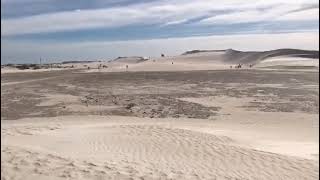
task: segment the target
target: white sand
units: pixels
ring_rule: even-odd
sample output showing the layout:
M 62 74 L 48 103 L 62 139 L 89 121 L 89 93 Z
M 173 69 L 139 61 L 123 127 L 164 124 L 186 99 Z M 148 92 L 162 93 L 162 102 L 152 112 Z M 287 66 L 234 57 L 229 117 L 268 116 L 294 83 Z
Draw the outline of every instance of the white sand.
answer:
M 302 58 L 292 57 L 282 56 L 284 57 L 269 58 L 260 62 L 257 66 L 258 67 L 276 66 L 280 65 L 281 66 L 315 66 L 319 67 L 319 59 Z
M 56 71 L 62 70 L 66 70 L 67 69 L 61 68 L 56 68 L 40 69 L 35 69 L 37 70 L 30 69 L 20 70 L 16 68 L 7 67 L 3 67 L 2 69 L 1 67 L 1 74 L 14 73 L 24 72 L 28 73 L 39 72 Z
M 276 153 L 284 154 L 292 156 L 297 156 L 310 159 L 318 159 L 319 145 L 319 119 L 318 114 L 275 112 L 247 111 L 240 107 L 253 100 L 249 98 L 215 97 L 206 97 L 204 98 L 182 98 L 182 100 L 201 104 L 210 107 L 219 106 L 223 108 L 219 112 L 227 115 L 218 117 L 212 117 L 215 122 L 215 128 L 221 129 L 220 134 L 228 136 L 243 142 L 241 143 L 256 149 Z M 210 132 L 209 128 L 206 132 Z M 298 149 L 294 147 L 299 147 Z
M 319 124 L 318 114 L 288 113 L 246 111 L 239 107 L 251 99 L 221 97 L 189 98 L 183 98 L 183 100 L 210 106 L 222 106 L 221 115 L 212 117 L 208 120 L 178 118 L 156 119 L 114 116 L 70 116 L 62 117 L 25 119 L 17 121 L 1 121 L 2 179 L 135 179 L 269 179 L 317 179 L 319 174 L 318 157 L 319 146 L 318 142 Z
M 105 117 L 89 116 L 87 117 L 67 117 L 26 120 L 7 124 L 3 122 L 2 133 L 2 142 L 1 146 L 3 158 L 2 163 L 2 177 L 17 179 L 45 179 L 49 178 L 54 179 L 64 178 L 77 179 L 117 179 L 130 178 L 137 179 L 141 178 L 152 179 L 217 179 L 316 179 L 318 175 L 318 168 L 317 161 L 255 150 L 244 146 L 239 142 L 222 134 L 220 128 L 211 128 L 215 123 L 208 121 L 200 121 L 177 119 L 146 119 L 115 117 Z M 206 126 L 206 130 L 211 129 L 211 133 L 205 133 L 200 130 Z M 216 130 L 219 135 L 214 134 Z

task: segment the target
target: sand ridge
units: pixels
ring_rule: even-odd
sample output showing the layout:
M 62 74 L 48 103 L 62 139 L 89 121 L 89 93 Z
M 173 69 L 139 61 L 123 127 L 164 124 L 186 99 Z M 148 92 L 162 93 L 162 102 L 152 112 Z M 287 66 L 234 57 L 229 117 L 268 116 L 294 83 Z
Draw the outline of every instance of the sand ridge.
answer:
M 39 72 L 61 70 L 66 68 L 69 70 L 75 69 L 90 73 L 95 72 L 116 72 L 135 71 L 133 72 L 142 71 L 179 71 L 202 70 L 217 70 L 234 68 L 237 64 L 242 64 L 242 68 L 249 69 L 253 68 L 258 69 L 260 68 L 279 69 L 288 69 L 292 68 L 297 69 L 317 71 L 319 70 L 319 51 L 313 51 L 294 49 L 279 49 L 267 51 L 241 51 L 230 49 L 224 50 L 199 50 L 189 51 L 180 55 L 157 57 L 145 57 L 139 56 L 119 57 L 115 59 L 106 61 L 60 64 L 61 68 L 55 68 L 31 70 L 20 70 L 10 67 L 2 67 L 1 73 L 33 72 Z
M 153 124 L 144 119 L 139 119 L 136 123 L 127 118 L 120 118 L 120 123 L 116 117 L 103 118 L 91 116 L 86 122 L 84 121 L 78 125 L 74 123 L 76 119 L 70 121 L 71 117 L 61 117 L 56 121 L 40 119 L 31 123 L 5 124 L 2 130 L 2 152 L 5 158 L 2 164 L 6 170 L 3 177 L 10 176 L 10 171 L 19 171 L 18 176 L 31 173 L 28 177 L 40 178 L 50 177 L 77 179 L 98 179 L 103 177 L 109 179 L 120 177 L 154 179 L 274 179 L 316 179 L 318 175 L 318 168 L 317 161 L 254 150 L 239 146 L 235 140 L 226 136 L 216 135 L 189 130 L 181 129 L 176 126 L 170 127 L 169 123 Z M 45 125 L 44 121 L 51 122 L 49 126 Z M 63 121 L 67 118 L 70 120 Z

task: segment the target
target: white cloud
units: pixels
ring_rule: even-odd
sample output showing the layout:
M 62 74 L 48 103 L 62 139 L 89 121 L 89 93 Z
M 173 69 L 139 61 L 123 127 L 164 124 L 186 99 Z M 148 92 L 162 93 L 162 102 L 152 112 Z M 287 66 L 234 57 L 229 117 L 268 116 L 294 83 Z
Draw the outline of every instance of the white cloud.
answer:
M 182 20 L 177 20 L 168 22 L 163 25 L 163 26 L 167 26 L 180 24 L 184 23 L 188 21 L 188 19 L 180 19 Z
M 35 33 L 40 33 L 64 31 L 71 31 L 75 30 L 105 27 L 104 28 L 125 26 L 133 24 L 152 24 L 169 25 L 182 23 L 196 17 L 208 16 L 218 13 L 226 13 L 220 11 L 232 11 L 232 14 L 222 14 L 203 20 L 200 24 L 230 23 L 249 22 L 256 22 L 264 20 L 270 20 L 277 16 L 282 15 L 287 12 L 301 7 L 302 4 L 313 2 L 313 0 L 301 0 L 296 1 L 282 0 L 281 2 L 273 0 L 267 1 L 256 1 L 252 0 L 244 1 L 238 1 L 234 0 L 230 1 L 208 0 L 188 1 L 180 0 L 176 2 L 168 1 L 163 1 L 152 3 L 147 3 L 122 7 L 103 9 L 99 9 L 61 12 L 48 14 L 43 14 L 27 17 L 12 19 L 1 19 L 1 36 Z M 260 8 L 271 8 L 266 11 L 261 11 Z M 293 19 L 298 16 L 295 16 L 290 19 Z
M 276 18 L 275 20 L 278 21 L 288 21 L 305 20 L 319 20 L 319 8 L 315 8 L 313 9 L 309 9 L 301 11 L 290 13 L 284 15 Z
M 267 21 L 271 22 L 272 21 L 288 21 L 311 20 L 319 20 L 319 9 L 317 8 L 300 11 L 295 12 L 295 10 L 299 10 L 302 6 L 299 4 L 281 4 L 263 11 L 255 9 L 251 10 L 247 10 L 226 14 L 219 15 L 207 18 L 200 21 L 199 24 L 213 25 L 216 24 L 227 24 L 250 23 Z
M 217 24 L 233 24 L 242 23 L 257 22 L 265 20 L 270 18 L 269 16 L 271 15 L 267 14 L 261 14 L 261 12 L 256 10 L 252 10 L 250 11 L 245 11 L 227 14 L 219 15 L 204 19 L 199 22 L 199 24 L 204 24 L 208 25 Z

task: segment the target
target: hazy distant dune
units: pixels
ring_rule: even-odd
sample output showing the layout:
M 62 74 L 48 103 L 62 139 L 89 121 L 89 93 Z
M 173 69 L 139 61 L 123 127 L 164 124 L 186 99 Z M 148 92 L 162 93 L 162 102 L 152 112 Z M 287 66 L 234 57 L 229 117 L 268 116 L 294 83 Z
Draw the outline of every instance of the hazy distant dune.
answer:
M 138 63 L 143 62 L 149 59 L 146 59 L 148 58 L 137 56 L 131 56 L 129 57 L 119 57 L 115 59 L 110 61 L 110 63 Z
M 260 62 L 261 61 L 270 58 L 287 56 L 285 57 L 297 57 L 314 59 L 318 59 L 319 57 L 319 51 L 302 50 L 296 49 L 280 49 L 268 51 L 239 51 L 231 49 L 226 49 L 228 50 L 198 50 L 188 51 L 182 54 L 182 56 L 189 55 L 193 54 L 193 57 L 197 56 L 202 57 L 204 52 L 211 53 L 212 55 L 206 58 L 218 61 L 222 61 L 226 63 L 237 63 L 246 64 L 250 63 L 255 64 Z M 217 57 L 217 52 L 223 52 L 218 56 Z
M 243 64 L 242 68 L 249 68 L 250 64 L 254 65 L 253 68 L 262 68 L 293 69 L 288 66 L 294 67 L 294 69 L 302 69 L 315 70 L 319 69 L 319 51 L 292 49 L 279 49 L 267 51 L 240 51 L 232 49 L 227 49 L 225 50 L 194 50 L 188 51 L 180 55 L 172 56 L 165 55 L 164 57 L 155 57 L 129 56 L 119 57 L 110 61 L 92 62 L 94 61 L 77 63 L 71 62 L 63 62 L 76 69 L 79 68 L 85 68 L 85 72 L 109 72 L 132 71 L 181 71 L 202 70 L 206 70 L 229 69 L 231 65 L 233 67 L 238 64 Z M 2 67 L 2 73 L 17 72 L 22 70 L 10 69 L 7 67 Z M 102 64 L 104 68 L 99 68 Z M 47 70 L 53 70 L 52 68 Z

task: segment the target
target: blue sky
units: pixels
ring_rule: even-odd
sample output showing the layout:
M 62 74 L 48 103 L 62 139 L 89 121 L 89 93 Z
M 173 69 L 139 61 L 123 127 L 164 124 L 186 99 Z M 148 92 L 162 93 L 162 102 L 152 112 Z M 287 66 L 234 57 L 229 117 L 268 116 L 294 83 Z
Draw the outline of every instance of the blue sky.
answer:
M 284 44 L 280 47 L 292 47 L 317 49 L 316 40 L 308 42 L 300 43 L 303 36 L 307 39 L 317 38 L 319 29 L 319 3 L 315 0 L 270 0 L 266 1 L 256 0 L 199 0 L 195 1 L 179 0 L 172 1 L 164 0 L 1 0 L 1 16 L 2 62 L 32 62 L 42 57 L 51 61 L 60 61 L 66 59 L 106 59 L 126 55 L 142 55 L 156 56 L 163 51 L 174 54 L 182 53 L 181 51 L 197 48 L 211 49 L 223 47 L 250 49 L 270 49 L 275 44 L 261 45 L 265 38 L 274 37 L 291 38 Z M 249 41 L 253 44 L 244 43 L 241 39 L 245 36 L 249 38 L 257 38 L 261 41 Z M 225 38 L 221 39 L 219 43 L 213 40 L 220 37 L 233 37 L 234 41 L 223 42 Z M 149 42 L 153 41 L 153 49 L 143 46 L 144 42 Z M 193 47 L 196 40 L 199 47 Z M 166 47 L 170 41 L 170 50 Z M 181 40 L 187 44 L 180 45 Z M 203 40 L 206 36 L 210 41 Z M 118 48 L 112 50 L 106 48 Z M 202 39 L 203 44 L 199 43 Z M 67 46 L 70 50 L 66 51 Z

